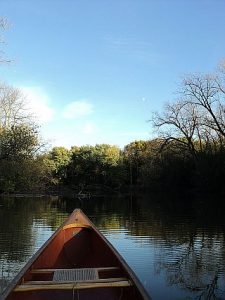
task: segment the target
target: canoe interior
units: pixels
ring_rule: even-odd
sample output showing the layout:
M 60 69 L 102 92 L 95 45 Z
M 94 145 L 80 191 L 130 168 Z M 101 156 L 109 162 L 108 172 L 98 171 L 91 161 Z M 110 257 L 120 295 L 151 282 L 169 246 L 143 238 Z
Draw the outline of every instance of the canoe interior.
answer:
M 33 258 L 31 263 L 25 268 L 24 273 L 20 274 L 12 286 L 12 291 L 2 295 L 3 299 L 12 300 L 18 300 L 27 299 L 31 300 L 46 299 L 77 299 L 81 300 L 88 299 L 108 299 L 149 299 L 149 297 L 143 297 L 143 295 L 134 283 L 132 275 L 128 272 L 119 258 L 115 253 L 113 248 L 109 245 L 97 230 L 90 225 L 89 220 L 77 209 L 68 220 L 45 245 Z M 14 291 L 15 287 L 28 283 L 42 282 L 45 284 L 53 280 L 54 269 L 74 269 L 86 268 L 106 268 L 98 271 L 99 279 L 117 278 L 120 279 L 125 278 L 132 285 L 125 287 L 106 287 L 82 289 L 76 289 L 72 288 L 66 289 L 57 289 Z M 79 225 L 70 227 L 71 224 Z

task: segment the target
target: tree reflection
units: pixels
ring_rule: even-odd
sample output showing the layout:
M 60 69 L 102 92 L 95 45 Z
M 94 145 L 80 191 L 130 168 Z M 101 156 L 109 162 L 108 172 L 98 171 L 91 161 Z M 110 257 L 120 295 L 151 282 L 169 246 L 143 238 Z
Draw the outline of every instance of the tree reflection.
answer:
M 175 245 L 166 251 L 162 250 L 161 254 L 157 256 L 157 261 L 155 265 L 156 273 L 164 272 L 166 277 L 167 283 L 170 285 L 179 285 L 181 288 L 186 289 L 199 295 L 196 299 L 215 299 L 219 299 L 217 297 L 222 291 L 219 290 L 217 285 L 219 276 L 224 276 L 224 269 L 222 253 L 224 251 L 222 246 L 218 249 L 215 243 L 210 244 L 207 240 L 207 236 L 205 236 L 203 241 L 199 240 L 197 236 L 195 241 L 190 241 L 190 243 L 181 245 Z
M 12 279 L 21 268 L 37 249 L 36 250 L 37 245 L 38 227 L 46 227 L 50 229 L 49 231 L 56 229 L 60 225 L 61 225 L 67 214 L 55 213 L 59 211 L 55 204 L 55 199 L 33 198 L 18 198 L 9 197 L 5 198 L 0 198 L 0 294 L 7 282 Z
M 161 246 L 160 252 L 156 255 L 155 270 L 156 274 L 165 275 L 166 280 L 169 285 L 177 285 L 181 288 L 190 292 L 195 295 L 194 299 L 221 299 L 225 294 L 223 283 L 225 275 L 224 258 L 224 250 L 225 246 L 224 239 L 224 227 L 223 222 L 224 218 L 217 219 L 217 227 L 212 226 L 215 221 L 213 215 L 218 217 L 218 208 L 211 207 L 207 214 L 199 214 L 197 207 L 192 213 L 192 217 L 198 215 L 198 219 L 191 223 L 185 216 L 181 223 L 177 223 L 177 219 L 173 213 L 167 226 L 161 228 L 164 241 Z M 211 225 L 208 224 L 208 218 L 211 214 Z M 176 224 L 177 229 L 172 225 Z M 171 233 L 171 225 L 173 228 Z

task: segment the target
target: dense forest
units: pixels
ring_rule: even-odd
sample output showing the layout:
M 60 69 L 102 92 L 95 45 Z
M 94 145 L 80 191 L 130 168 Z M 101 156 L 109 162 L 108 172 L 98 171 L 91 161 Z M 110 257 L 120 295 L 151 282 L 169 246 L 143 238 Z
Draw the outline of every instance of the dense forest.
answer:
M 82 191 L 97 189 L 103 191 L 122 191 L 129 188 L 148 189 L 152 190 L 163 189 L 199 189 L 209 191 L 224 191 L 225 168 L 225 64 L 221 63 L 217 71 L 212 74 L 196 74 L 185 77 L 181 83 L 175 101 L 166 104 L 161 112 L 153 113 L 150 121 L 157 133 L 157 138 L 146 141 L 141 140 L 132 142 L 121 149 L 117 146 L 105 144 L 98 144 L 94 146 L 86 145 L 80 147 L 74 146 L 69 149 L 62 147 L 57 147 L 47 150 L 45 143 L 41 139 L 38 127 L 33 116 L 26 111 L 26 100 L 20 90 L 5 84 L 0 84 L 0 192 L 49 191 L 65 187 L 72 190 Z

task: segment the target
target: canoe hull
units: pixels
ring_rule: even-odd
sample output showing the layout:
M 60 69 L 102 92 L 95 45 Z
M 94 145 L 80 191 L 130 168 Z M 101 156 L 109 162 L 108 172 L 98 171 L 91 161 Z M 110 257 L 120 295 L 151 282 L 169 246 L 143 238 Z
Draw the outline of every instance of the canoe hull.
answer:
M 31 259 L 16 277 L 8 288 L 3 294 L 1 299 L 14 300 L 27 299 L 31 300 L 35 299 L 99 299 L 97 300 L 106 299 L 150 299 L 150 298 L 133 272 L 111 244 L 108 241 L 97 229 L 81 210 L 76 209 L 65 222 L 52 236 Z M 83 273 L 81 277 L 76 277 L 75 273 L 79 274 Z M 56 276 L 61 276 L 59 280 Z

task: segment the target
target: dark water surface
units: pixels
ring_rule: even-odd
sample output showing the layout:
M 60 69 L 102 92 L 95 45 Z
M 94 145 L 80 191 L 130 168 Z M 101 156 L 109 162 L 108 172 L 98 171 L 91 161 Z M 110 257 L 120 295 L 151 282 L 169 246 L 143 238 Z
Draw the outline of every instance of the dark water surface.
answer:
M 75 208 L 80 207 L 117 249 L 136 273 L 151 296 L 153 300 L 182 299 L 225 299 L 225 206 L 214 201 L 206 205 L 203 198 L 191 202 L 189 198 L 177 197 L 171 201 L 164 195 L 141 195 L 137 196 L 126 196 L 88 199 L 84 200 L 53 197 L 49 198 L 0 198 L 0 293 L 4 289 L 32 255 L 36 251 Z

